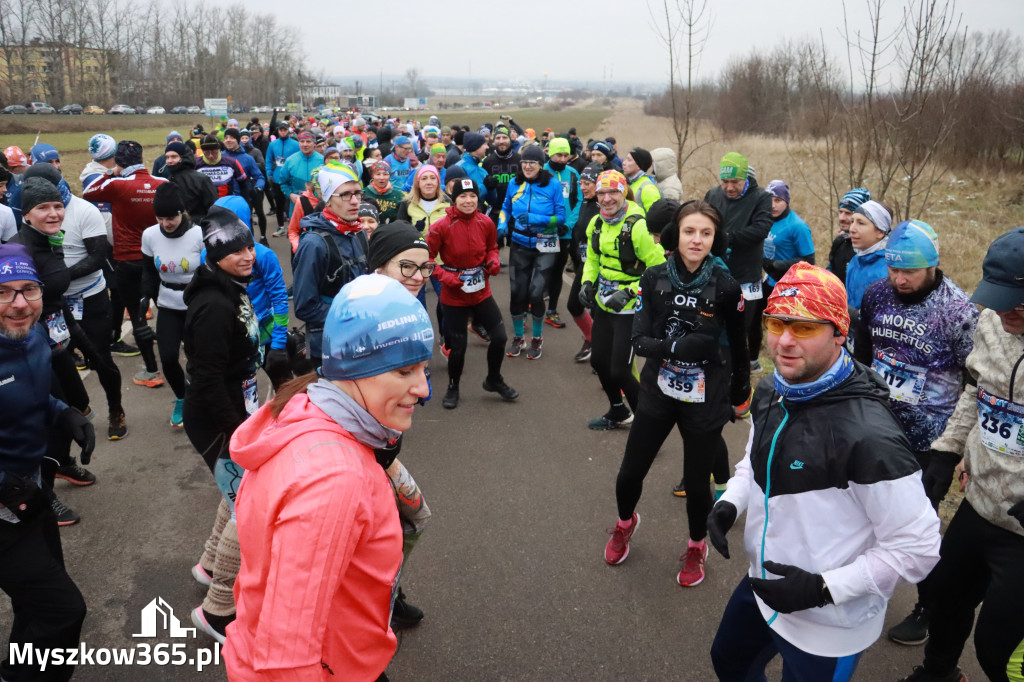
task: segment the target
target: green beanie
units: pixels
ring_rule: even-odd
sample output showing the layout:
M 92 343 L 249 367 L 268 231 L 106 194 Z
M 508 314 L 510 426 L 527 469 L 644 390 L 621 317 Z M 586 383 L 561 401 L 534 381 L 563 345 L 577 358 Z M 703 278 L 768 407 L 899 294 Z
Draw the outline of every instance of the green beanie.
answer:
M 720 179 L 746 179 L 748 171 L 748 163 L 745 157 L 738 153 L 734 152 L 730 152 L 723 156 L 720 163 Z

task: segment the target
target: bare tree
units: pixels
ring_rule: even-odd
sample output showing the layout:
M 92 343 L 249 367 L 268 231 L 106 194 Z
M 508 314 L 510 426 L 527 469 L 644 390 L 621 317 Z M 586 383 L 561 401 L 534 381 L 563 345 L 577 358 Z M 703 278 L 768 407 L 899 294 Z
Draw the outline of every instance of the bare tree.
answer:
M 406 70 L 405 75 L 408 85 L 409 90 L 414 97 L 418 97 L 418 93 L 421 86 L 421 78 L 422 74 L 418 68 L 413 67 Z

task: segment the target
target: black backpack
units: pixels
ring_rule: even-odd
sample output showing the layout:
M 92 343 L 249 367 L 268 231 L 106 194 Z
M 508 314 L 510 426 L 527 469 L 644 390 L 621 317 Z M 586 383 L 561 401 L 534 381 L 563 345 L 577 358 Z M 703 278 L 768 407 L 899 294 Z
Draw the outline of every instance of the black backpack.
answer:
M 635 214 L 626 217 L 618 237 L 618 259 L 621 266 L 620 271 L 627 275 L 639 277 L 645 270 L 647 265 L 637 256 L 631 235 L 633 226 L 644 217 Z M 596 219 L 595 226 L 591 238 L 591 247 L 600 256 L 601 252 L 599 244 L 601 231 L 604 224 L 599 214 Z

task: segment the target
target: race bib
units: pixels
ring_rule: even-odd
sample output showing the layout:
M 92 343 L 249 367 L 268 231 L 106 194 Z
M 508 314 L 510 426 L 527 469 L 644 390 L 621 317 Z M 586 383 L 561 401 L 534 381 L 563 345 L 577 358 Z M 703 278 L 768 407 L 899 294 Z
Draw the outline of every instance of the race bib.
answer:
M 696 403 L 705 403 L 705 374 L 703 369 L 699 367 L 686 367 L 671 361 L 664 361 L 659 370 L 657 382 L 658 387 L 666 396 L 683 402 Z
M 602 304 L 606 304 L 608 299 L 617 292 L 621 284 L 627 284 L 625 283 L 621 283 L 599 276 L 598 279 L 598 287 L 597 298 Z
M 463 283 L 461 288 L 464 293 L 474 293 L 484 289 L 486 282 L 482 266 L 463 270 L 460 275 L 460 279 Z
M 561 182 L 563 199 L 568 199 L 570 195 L 570 186 L 569 182 Z
M 908 364 L 897 360 L 877 350 L 872 367 L 885 381 L 888 386 L 891 399 L 913 405 L 918 404 L 923 396 L 927 372 L 925 368 Z
M 755 282 L 741 284 L 742 295 L 743 299 L 750 301 L 755 300 L 760 300 L 763 296 L 762 285 L 760 281 Z
M 537 250 L 542 253 L 558 253 L 560 249 L 559 242 L 557 234 L 551 235 L 546 235 L 542 234 L 537 236 L 536 245 Z
M 275 165 L 276 167 L 280 167 L 284 166 L 285 162 L 285 158 L 279 156 L 275 158 Z
M 65 297 L 65 301 L 71 310 L 73 318 L 78 321 L 83 320 L 84 308 L 84 297 L 80 296 L 76 296 L 72 297 Z
M 978 396 L 978 417 L 982 444 L 988 448 L 1017 457 L 1024 457 L 1024 409 L 1023 405 L 993 395 L 979 387 Z
M 70 339 L 70 333 L 64 316 L 63 311 L 58 311 L 46 317 L 46 324 L 49 337 L 53 344 L 64 346 Z
M 587 259 L 588 246 L 585 242 L 579 245 L 579 250 L 580 254 L 581 262 L 585 263 Z
M 248 415 L 252 415 L 258 410 L 259 406 L 256 381 L 255 376 L 243 381 L 242 386 L 245 409 Z

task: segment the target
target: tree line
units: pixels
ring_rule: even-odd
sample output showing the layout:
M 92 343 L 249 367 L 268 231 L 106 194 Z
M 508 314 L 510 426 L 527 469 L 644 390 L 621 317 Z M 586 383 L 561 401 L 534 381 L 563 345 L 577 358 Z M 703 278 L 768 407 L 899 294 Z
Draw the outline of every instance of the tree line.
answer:
M 293 99 L 303 84 L 313 80 L 303 67 L 303 46 L 298 31 L 272 15 L 253 13 L 240 3 L 225 7 L 185 0 L 173 2 L 126 0 L 0 0 L 0 51 L 5 81 L 0 86 L 12 102 L 20 103 L 39 90 L 42 80 L 54 106 L 72 102 L 108 106 L 116 101 L 143 107 L 201 104 L 202 98 L 231 96 L 239 105 L 275 105 Z M 19 68 L 25 49 L 33 46 L 46 52 L 46 70 L 42 74 Z M 98 62 L 106 78 L 98 80 L 92 72 Z

